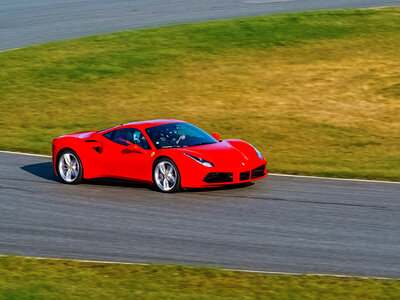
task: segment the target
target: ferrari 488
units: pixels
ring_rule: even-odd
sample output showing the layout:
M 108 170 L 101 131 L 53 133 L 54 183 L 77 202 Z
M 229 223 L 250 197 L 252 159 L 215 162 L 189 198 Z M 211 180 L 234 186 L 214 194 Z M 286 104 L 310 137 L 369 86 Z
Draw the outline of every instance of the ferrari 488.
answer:
M 228 140 L 220 141 L 218 133 L 210 135 L 194 125 L 178 120 L 153 120 L 130 123 L 103 130 L 83 132 L 61 136 L 53 140 L 52 151 L 54 171 L 65 183 L 74 184 L 80 183 L 84 179 L 107 177 L 119 178 L 153 184 L 162 192 L 175 192 L 183 188 L 194 188 L 209 187 L 250 182 L 267 176 L 266 167 L 266 160 L 256 148 L 241 140 Z

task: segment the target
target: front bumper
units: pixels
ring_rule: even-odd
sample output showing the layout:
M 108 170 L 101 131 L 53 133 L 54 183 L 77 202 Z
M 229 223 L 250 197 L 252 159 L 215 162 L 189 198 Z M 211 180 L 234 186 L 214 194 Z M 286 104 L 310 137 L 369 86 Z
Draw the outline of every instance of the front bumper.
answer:
M 263 162 L 262 160 L 240 168 L 206 168 L 204 167 L 193 170 L 181 172 L 182 177 L 181 186 L 189 188 L 208 187 L 215 187 L 233 184 L 237 184 L 255 181 L 264 178 L 268 176 L 266 169 L 267 164 L 264 158 Z
M 201 186 L 207 187 L 208 186 L 219 186 L 229 184 L 235 184 L 249 182 L 253 181 L 258 180 L 267 176 L 266 168 L 266 164 L 262 165 L 249 171 L 235 172 L 225 172 L 221 173 L 215 172 L 208 173 L 204 178 Z

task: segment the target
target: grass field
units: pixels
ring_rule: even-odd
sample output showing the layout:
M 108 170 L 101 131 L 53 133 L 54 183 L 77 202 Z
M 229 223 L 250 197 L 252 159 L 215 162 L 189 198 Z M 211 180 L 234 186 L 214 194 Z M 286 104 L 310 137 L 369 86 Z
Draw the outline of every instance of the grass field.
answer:
M 80 262 L 67 260 L 42 260 L 20 257 L 2 256 L 0 260 L 0 300 L 21 299 L 60 299 L 60 294 L 65 299 L 294 299 L 349 299 L 397 299 L 400 295 L 400 280 L 388 280 L 362 279 L 349 277 L 315 276 L 271 275 L 230 271 L 226 271 L 216 268 L 193 267 L 166 265 L 128 265 Z
M 119 123 L 156 118 L 173 118 L 186 120 L 210 132 L 219 132 L 222 139 L 233 138 L 244 139 L 259 148 L 268 159 L 270 172 L 375 179 L 400 180 L 400 8 L 343 10 L 297 13 L 182 25 L 123 32 L 45 44 L 0 53 L 0 120 L 1 124 L 0 149 L 50 154 L 52 138 L 66 133 L 105 128 Z

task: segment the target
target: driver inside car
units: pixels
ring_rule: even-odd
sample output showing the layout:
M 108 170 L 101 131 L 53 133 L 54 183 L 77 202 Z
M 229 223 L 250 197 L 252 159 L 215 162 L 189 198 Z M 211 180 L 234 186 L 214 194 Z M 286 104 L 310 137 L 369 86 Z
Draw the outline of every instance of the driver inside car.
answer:
M 144 135 L 138 130 L 133 133 L 133 143 L 138 145 L 142 148 L 144 149 L 148 149 L 148 144 L 146 139 Z
M 167 134 L 170 138 L 171 142 L 178 145 L 181 141 L 185 140 L 186 136 L 179 133 L 179 129 L 181 129 L 177 126 L 179 125 L 175 125 L 168 128 L 167 127 L 168 134 Z

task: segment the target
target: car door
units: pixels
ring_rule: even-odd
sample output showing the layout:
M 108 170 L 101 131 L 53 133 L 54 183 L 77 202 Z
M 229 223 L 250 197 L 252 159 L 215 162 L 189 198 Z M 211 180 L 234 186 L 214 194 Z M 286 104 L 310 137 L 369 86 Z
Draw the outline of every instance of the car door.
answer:
M 103 154 L 105 165 L 108 175 L 114 177 L 148 181 L 152 181 L 152 168 L 151 155 L 153 151 L 141 131 L 135 128 L 121 128 L 103 134 Z M 133 147 L 134 144 L 141 148 Z

